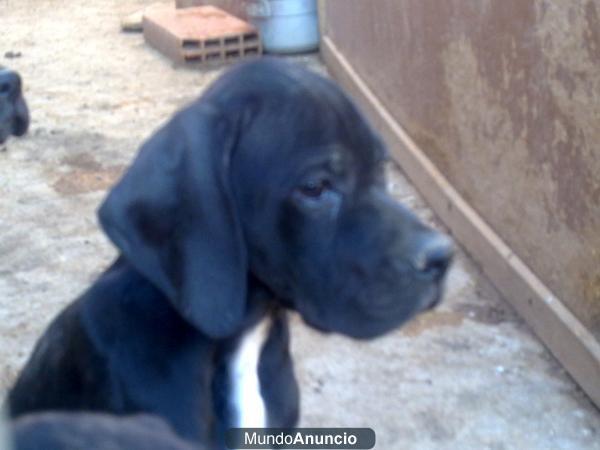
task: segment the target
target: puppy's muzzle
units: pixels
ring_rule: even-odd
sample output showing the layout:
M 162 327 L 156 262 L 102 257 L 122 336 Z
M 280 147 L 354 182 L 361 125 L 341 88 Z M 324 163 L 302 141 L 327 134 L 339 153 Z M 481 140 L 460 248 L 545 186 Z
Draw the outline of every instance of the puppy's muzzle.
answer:
M 414 268 L 423 276 L 434 281 L 440 281 L 445 275 L 454 255 L 454 246 L 451 240 L 445 236 L 440 234 L 436 234 L 424 242 L 414 259 Z
M 451 264 L 455 252 L 454 245 L 451 239 L 445 235 L 433 231 L 427 238 L 423 239 L 414 257 L 413 268 L 417 272 L 418 276 L 438 286 L 442 283 Z M 423 309 L 432 309 L 439 303 L 441 296 L 439 292 L 424 301 Z

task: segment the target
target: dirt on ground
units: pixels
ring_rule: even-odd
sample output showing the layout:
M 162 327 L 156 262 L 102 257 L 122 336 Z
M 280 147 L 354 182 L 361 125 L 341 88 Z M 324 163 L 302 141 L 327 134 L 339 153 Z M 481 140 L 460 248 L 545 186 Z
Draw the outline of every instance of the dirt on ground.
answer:
M 22 140 L 11 140 L 0 152 L 0 394 L 8 389 L 39 335 L 58 311 L 84 290 L 115 256 L 115 251 L 99 229 L 94 212 L 109 188 L 127 166 L 145 138 L 180 107 L 195 98 L 223 69 L 178 68 L 145 44 L 141 35 L 120 32 L 120 18 L 151 2 L 124 0 L 99 0 L 75 3 L 56 0 L 0 0 L 0 63 L 21 71 L 32 115 L 31 132 Z M 386 450 L 415 449 L 600 449 L 600 414 L 479 271 L 469 257 L 460 252 L 449 277 L 446 299 L 436 311 L 421 316 L 400 330 L 374 341 L 360 342 L 334 335 L 321 335 L 293 317 L 293 351 L 302 394 L 302 426 L 372 427 L 378 436 L 376 448 Z M 440 226 L 401 172 L 391 166 L 389 185 L 396 196 L 430 223 Z M 298 58 L 298 62 L 324 72 L 317 56 Z

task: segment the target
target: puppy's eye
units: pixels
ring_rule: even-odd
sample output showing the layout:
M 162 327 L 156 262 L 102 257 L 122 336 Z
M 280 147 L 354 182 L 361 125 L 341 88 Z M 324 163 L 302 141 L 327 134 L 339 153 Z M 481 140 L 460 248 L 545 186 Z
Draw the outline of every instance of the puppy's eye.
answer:
M 310 181 L 304 184 L 298 188 L 298 192 L 302 195 L 306 197 L 313 198 L 319 198 L 326 191 L 331 190 L 331 185 L 329 181 L 325 179 L 322 180 Z

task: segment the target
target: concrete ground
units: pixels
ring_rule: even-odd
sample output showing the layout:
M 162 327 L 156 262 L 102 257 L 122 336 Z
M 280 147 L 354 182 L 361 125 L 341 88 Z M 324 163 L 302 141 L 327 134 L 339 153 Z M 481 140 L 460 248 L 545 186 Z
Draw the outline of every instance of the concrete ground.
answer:
M 176 68 L 145 44 L 140 34 L 124 34 L 119 31 L 120 17 L 145 3 L 140 0 L 97 0 L 75 4 L 58 0 L 0 0 L 0 53 L 1 63 L 19 70 L 25 78 L 25 90 L 32 112 L 32 128 L 26 139 L 10 141 L 0 153 L 0 393 L 10 385 L 36 339 L 57 311 L 84 289 L 116 254 L 96 225 L 95 210 L 107 190 L 130 161 L 142 141 L 175 110 L 192 99 L 221 71 Z M 422 316 L 404 328 L 374 342 L 357 342 L 338 336 L 321 336 L 294 318 L 293 348 L 302 391 L 302 426 L 372 427 L 377 433 L 377 449 L 600 449 L 600 414 L 479 271 L 470 258 L 460 253 L 449 277 L 446 301 L 434 312 Z M 390 168 L 390 189 L 429 222 L 436 222 L 431 212 L 396 168 Z M 324 71 L 315 58 L 300 58 L 302 62 Z

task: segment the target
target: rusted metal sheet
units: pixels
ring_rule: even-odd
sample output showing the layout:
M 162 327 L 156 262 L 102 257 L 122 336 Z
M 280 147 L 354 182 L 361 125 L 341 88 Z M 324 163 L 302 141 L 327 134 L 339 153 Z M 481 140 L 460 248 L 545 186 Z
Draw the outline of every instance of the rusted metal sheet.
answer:
M 507 0 L 502 2 L 410 0 L 326 0 L 321 6 L 325 13 L 324 30 L 385 106 L 457 189 L 509 245 L 566 304 L 596 337 L 600 337 L 600 153 L 600 31 L 600 0 L 569 2 Z
M 600 343 L 566 307 L 510 248 L 452 186 L 441 172 L 434 166 L 421 149 L 400 126 L 360 77 L 328 37 L 324 37 L 321 46 L 324 60 L 332 73 L 353 95 L 389 144 L 393 157 L 405 171 L 431 207 L 438 215 L 466 251 L 476 258 L 481 269 L 529 324 L 538 336 L 549 348 L 596 404 L 600 407 L 600 385 L 597 381 L 600 377 Z

